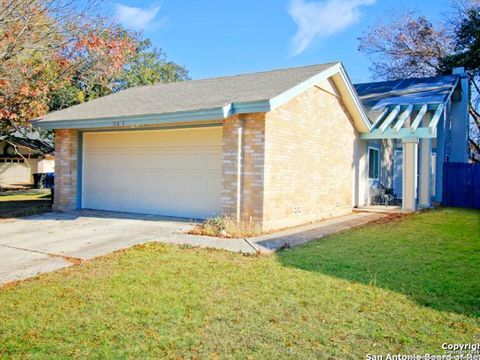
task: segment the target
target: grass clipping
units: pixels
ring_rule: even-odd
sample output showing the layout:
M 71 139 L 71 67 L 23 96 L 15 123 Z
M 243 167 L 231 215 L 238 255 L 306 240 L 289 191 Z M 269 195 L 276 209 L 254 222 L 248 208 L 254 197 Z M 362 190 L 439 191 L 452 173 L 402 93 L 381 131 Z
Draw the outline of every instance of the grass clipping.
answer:
M 240 221 L 232 217 L 226 216 L 217 216 L 219 217 L 210 218 L 195 226 L 189 233 L 189 234 L 228 238 L 244 238 L 257 236 L 261 234 L 261 229 L 260 224 L 252 219 L 251 217 L 247 219 L 240 219 Z

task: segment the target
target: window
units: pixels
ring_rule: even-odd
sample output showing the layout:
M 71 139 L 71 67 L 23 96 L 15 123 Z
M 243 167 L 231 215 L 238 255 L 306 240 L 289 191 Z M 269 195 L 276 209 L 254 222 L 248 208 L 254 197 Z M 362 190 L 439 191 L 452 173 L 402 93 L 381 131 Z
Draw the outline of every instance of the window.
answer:
M 368 155 L 369 159 L 369 178 L 372 179 L 379 179 L 380 156 L 380 152 L 379 149 L 369 147 Z

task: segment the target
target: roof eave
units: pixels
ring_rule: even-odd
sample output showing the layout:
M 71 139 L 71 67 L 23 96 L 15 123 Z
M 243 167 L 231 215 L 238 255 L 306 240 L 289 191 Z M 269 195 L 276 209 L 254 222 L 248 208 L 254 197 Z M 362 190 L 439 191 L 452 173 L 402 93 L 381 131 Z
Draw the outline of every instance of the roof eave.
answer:
M 357 131 L 361 132 L 365 132 L 370 130 L 372 125 L 368 116 L 366 110 L 359 97 L 346 71 L 340 62 L 338 75 L 341 77 L 342 81 L 345 85 L 347 94 L 342 94 L 344 99 L 348 99 L 351 103 L 344 101 L 346 106 L 350 112 L 353 118 Z
M 188 123 L 209 120 L 222 120 L 236 114 L 246 113 L 267 112 L 271 110 L 268 99 L 264 101 L 255 101 L 249 102 L 231 103 L 224 106 L 206 109 L 201 109 L 168 113 L 115 117 L 109 117 L 89 119 L 51 120 L 38 119 L 31 122 L 40 128 L 47 129 L 83 129 L 113 127 L 133 127 L 153 125 L 160 125 L 174 123 Z

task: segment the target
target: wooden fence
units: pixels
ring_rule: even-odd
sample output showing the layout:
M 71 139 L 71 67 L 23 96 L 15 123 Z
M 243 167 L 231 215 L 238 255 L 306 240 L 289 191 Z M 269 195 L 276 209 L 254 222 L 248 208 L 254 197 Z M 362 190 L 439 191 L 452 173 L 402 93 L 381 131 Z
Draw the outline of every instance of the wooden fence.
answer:
M 480 209 L 480 163 L 473 164 L 463 163 L 445 162 L 443 170 L 443 204 L 447 206 L 470 208 Z

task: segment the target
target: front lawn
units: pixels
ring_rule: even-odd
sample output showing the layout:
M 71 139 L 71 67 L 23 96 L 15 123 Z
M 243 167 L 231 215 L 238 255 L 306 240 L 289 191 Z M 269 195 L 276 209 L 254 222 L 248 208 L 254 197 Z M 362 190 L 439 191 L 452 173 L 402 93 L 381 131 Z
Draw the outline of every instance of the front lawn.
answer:
M 151 244 L 137 247 L 15 285 L 0 289 L 0 356 L 15 358 L 68 358 L 72 357 L 107 358 L 237 358 L 274 359 L 281 358 L 312 359 L 316 358 L 361 359 L 368 353 L 442 353 L 441 344 L 479 342 L 480 329 L 480 211 L 442 209 L 412 216 L 396 222 L 371 225 L 339 234 L 270 256 L 245 256 L 233 253 Z
M 32 215 L 52 210 L 51 209 L 51 190 L 47 189 L 43 190 L 20 190 L 16 191 L 0 192 L 0 218 L 18 217 Z

